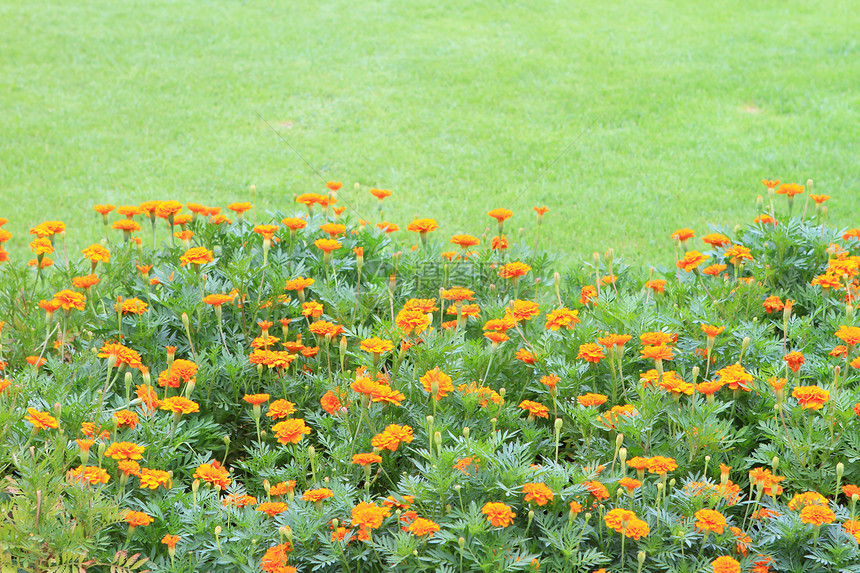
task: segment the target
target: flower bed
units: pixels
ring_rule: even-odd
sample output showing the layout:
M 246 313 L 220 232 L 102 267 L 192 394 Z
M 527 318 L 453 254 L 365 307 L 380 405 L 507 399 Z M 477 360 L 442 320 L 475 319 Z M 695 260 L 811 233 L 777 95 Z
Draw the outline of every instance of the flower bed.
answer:
M 516 241 L 504 235 L 512 212 L 493 209 L 489 236 L 445 235 L 433 219 L 416 219 L 403 230 L 384 219 L 385 190 L 370 190 L 379 202 L 376 225 L 351 216 L 337 205 L 341 185 L 330 183 L 326 194 L 301 194 L 291 212 L 256 213 L 250 203 L 231 204 L 227 211 L 171 201 L 94 208 L 104 218 L 105 237 L 79 254 L 66 250 L 64 224 L 54 221 L 35 226 L 30 266 L 11 261 L 0 267 L 0 359 L 5 377 L 0 384 L 1 549 L 3 564 L 36 571 L 113 566 L 115 571 L 505 571 L 838 571 L 860 563 L 860 523 L 856 511 L 860 480 L 859 328 L 853 325 L 860 230 L 837 231 L 824 225 L 826 196 L 809 194 L 803 209 L 792 204 L 804 187 L 765 181 L 768 193 L 753 224 L 700 237 L 687 228 L 672 234 L 677 267 L 643 273 L 606 254 L 564 273 L 552 255 L 537 249 L 543 208 L 514 216 L 529 229 Z

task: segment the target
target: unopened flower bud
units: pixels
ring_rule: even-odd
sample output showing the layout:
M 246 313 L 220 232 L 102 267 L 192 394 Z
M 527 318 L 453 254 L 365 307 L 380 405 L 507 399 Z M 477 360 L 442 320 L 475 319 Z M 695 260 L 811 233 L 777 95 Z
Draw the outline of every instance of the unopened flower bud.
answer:
M 470 435 L 470 428 L 467 426 L 463 428 L 463 434 L 464 438 L 468 440 Z

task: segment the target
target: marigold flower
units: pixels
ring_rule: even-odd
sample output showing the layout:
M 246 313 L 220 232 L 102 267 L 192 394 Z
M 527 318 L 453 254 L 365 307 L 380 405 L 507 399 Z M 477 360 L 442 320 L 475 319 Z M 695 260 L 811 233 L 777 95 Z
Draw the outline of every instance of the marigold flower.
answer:
M 531 352 L 524 348 L 520 348 L 517 352 L 515 356 L 516 359 L 521 361 L 529 365 L 533 365 L 535 361 L 535 358 Z
M 427 535 L 428 537 L 432 537 L 433 533 L 440 530 L 440 526 L 434 522 L 428 519 L 418 517 L 409 525 L 408 530 L 411 533 L 416 536 L 422 536 Z
M 229 477 L 229 473 L 216 459 L 211 462 L 201 464 L 195 471 L 193 475 L 194 479 L 200 479 L 213 486 L 217 486 L 224 490 L 232 481 Z
M 85 308 L 86 297 L 79 293 L 65 289 L 54 294 L 54 301 L 60 305 L 66 312 L 73 309 L 83 311 Z
M 126 410 L 121 410 L 114 413 L 113 416 L 116 422 L 117 428 L 121 428 L 126 427 L 133 430 L 137 425 L 139 421 L 138 415 L 132 411 Z
M 320 403 L 324 410 L 330 415 L 334 415 L 340 411 L 342 407 L 342 405 L 339 399 L 335 393 L 330 390 L 321 398 Z
M 287 565 L 288 559 L 288 555 L 292 550 L 292 544 L 288 542 L 271 547 L 266 551 L 260 562 L 260 568 L 267 573 L 297 573 L 295 568 Z
M 720 390 L 724 384 L 719 380 L 712 381 L 704 381 L 696 384 L 696 391 L 706 396 L 713 396 L 716 392 Z
M 324 488 L 317 489 L 307 490 L 303 493 L 302 499 L 306 501 L 316 502 L 321 501 L 325 499 L 333 497 L 333 493 L 331 490 Z
M 488 216 L 489 216 L 495 219 L 500 223 L 501 223 L 510 218 L 514 214 L 509 209 L 501 208 L 497 208 L 488 212 Z
M 807 409 L 820 410 L 830 397 L 830 392 L 814 385 L 812 386 L 796 386 L 792 392 L 792 396 L 798 400 L 802 408 Z
M 678 467 L 675 459 L 661 456 L 655 456 L 650 458 L 648 468 L 649 473 L 654 473 L 660 475 L 673 471 Z
M 720 334 L 725 330 L 725 327 L 719 327 L 708 325 L 701 323 L 701 330 L 710 338 L 714 338 Z
M 776 191 L 777 194 L 785 195 L 790 198 L 796 195 L 804 192 L 804 186 L 794 183 L 782 183 Z
M 413 440 L 413 431 L 411 427 L 407 425 L 399 426 L 401 425 L 391 424 L 385 428 L 385 430 L 372 438 L 371 445 L 376 448 L 383 449 L 387 449 L 391 451 L 396 451 L 400 443 L 411 443 Z
M 72 278 L 72 284 L 77 288 L 84 289 L 88 289 L 98 284 L 101 280 L 94 274 L 84 275 L 86 276 L 76 277 Z
M 487 517 L 487 521 L 492 525 L 496 527 L 508 527 L 516 516 L 509 506 L 500 502 L 488 502 L 483 506 L 482 511 Z
M 604 395 L 600 394 L 589 393 L 577 397 L 578 403 L 584 407 L 589 407 L 602 405 L 607 401 L 608 397 Z
M 141 488 L 155 490 L 162 485 L 167 489 L 172 488 L 172 480 L 169 473 L 165 471 L 145 468 L 140 471 L 139 478 Z
M 722 234 L 718 233 L 711 233 L 701 238 L 703 242 L 710 245 L 715 248 L 730 244 L 730 239 L 726 236 Z
M 81 252 L 90 262 L 97 263 L 110 263 L 110 251 L 100 245 L 91 245 Z
M 68 471 L 67 475 L 67 479 L 72 482 L 80 481 L 91 485 L 104 484 L 108 483 L 110 479 L 110 476 L 107 471 L 96 466 L 79 466 Z
M 770 295 L 772 296 L 767 297 L 763 303 L 763 305 L 768 314 L 773 312 L 777 312 L 783 310 L 784 306 L 783 302 L 775 295 Z
M 198 404 L 182 396 L 173 396 L 163 400 L 159 406 L 160 409 L 170 411 L 176 414 L 185 414 L 198 412 L 199 408 Z
M 304 420 L 300 418 L 284 420 L 274 425 L 272 429 L 276 436 L 279 443 L 284 444 L 288 443 L 297 444 L 306 435 L 311 433 L 311 429 L 306 425 Z
M 262 393 L 260 394 L 256 394 L 244 395 L 243 400 L 252 405 L 258 406 L 266 402 L 271 398 L 269 394 Z
M 113 442 L 105 451 L 105 456 L 116 460 L 138 460 L 142 458 L 142 454 L 146 447 L 130 442 Z
M 697 267 L 710 257 L 697 251 L 690 251 L 685 253 L 684 257 L 677 262 L 676 264 L 678 268 L 683 270 L 686 272 L 690 272 L 698 268 Z
M 604 517 L 604 521 L 607 527 L 630 538 L 638 539 L 650 533 L 650 528 L 646 522 L 637 518 L 634 512 L 620 508 L 616 508 L 609 511 Z
M 547 330 L 557 331 L 562 328 L 573 329 L 575 324 L 580 323 L 577 310 L 571 310 L 563 306 L 562 308 L 553 310 L 547 313 L 545 326 Z
M 548 418 L 548 407 L 536 402 L 528 400 L 523 400 L 519 405 L 520 408 L 529 412 L 529 418 L 539 417 L 542 418 Z
M 732 365 L 717 371 L 714 375 L 719 376 L 720 380 L 732 390 L 742 390 L 748 392 L 752 391 L 749 385 L 753 379 L 752 375 L 746 372 L 742 365 L 736 363 Z
M 514 301 L 513 306 L 508 306 L 505 310 L 505 317 L 512 318 L 517 322 L 526 321 L 539 314 L 540 312 L 538 304 L 532 301 L 520 300 L 518 299 Z
M 334 251 L 340 249 L 343 245 L 339 241 L 332 239 L 319 239 L 314 242 L 314 245 L 325 253 L 329 254 Z
M 740 573 L 741 571 L 740 562 L 729 556 L 721 556 L 714 560 L 711 564 L 714 573 Z
M 24 419 L 33 424 L 35 430 L 57 429 L 59 426 L 56 418 L 45 412 L 41 412 L 33 408 L 27 408 L 27 415 Z
M 372 503 L 362 502 L 353 507 L 351 513 L 353 526 L 357 526 L 367 530 L 371 530 L 379 528 L 382 524 L 385 518 L 390 516 L 390 510 L 385 507 L 380 507 Z
M 711 276 L 716 276 L 726 270 L 727 266 L 723 264 L 713 264 L 705 267 L 702 271 L 702 273 Z
M 140 315 L 147 311 L 148 304 L 145 302 L 137 298 L 131 298 L 129 299 L 125 299 L 116 303 L 114 307 L 115 311 L 120 313 L 123 315 L 131 314 Z
M 181 539 L 179 535 L 175 535 L 165 534 L 161 540 L 161 543 L 165 545 L 170 549 L 173 549 Z
M 131 527 L 146 526 L 152 523 L 154 520 L 153 518 L 145 513 L 136 511 L 127 511 L 123 518 Z
M 376 454 L 372 453 L 361 453 L 353 455 L 351 463 L 357 465 L 368 466 L 373 463 L 382 463 L 382 457 Z
M 472 246 L 476 246 L 480 243 L 480 239 L 476 237 L 470 235 L 464 234 L 459 235 L 455 235 L 452 237 L 450 242 L 459 246 L 465 250 Z
M 93 209 L 104 216 L 108 215 L 111 212 L 116 208 L 114 205 L 109 204 L 105 205 L 93 205 Z
M 169 369 L 161 372 L 158 378 L 158 385 L 162 387 L 168 386 L 172 388 L 179 388 L 182 383 L 186 383 L 195 378 L 198 370 L 197 364 L 191 361 L 183 359 L 175 359 Z
M 648 358 L 655 360 L 671 360 L 674 356 L 670 347 L 665 345 L 659 345 L 657 346 L 645 346 L 641 351 L 641 357 Z
M 438 228 L 438 223 L 434 219 L 426 218 L 415 218 L 407 227 L 408 231 L 424 234 L 434 231 Z
M 835 513 L 826 505 L 811 504 L 804 507 L 800 512 L 800 518 L 803 523 L 809 523 L 818 526 L 831 523 L 835 520 Z
M 633 338 L 632 336 L 624 334 L 608 334 L 605 336 L 598 338 L 598 343 L 602 346 L 606 347 L 607 349 L 611 347 L 622 347 Z
M 796 511 L 810 505 L 815 505 L 828 506 L 828 500 L 818 492 L 809 491 L 794 495 L 788 504 L 789 509 Z M 765 480 L 771 477 L 769 470 L 765 470 L 768 475 L 763 478 Z M 760 470 L 762 468 L 756 468 Z
M 534 501 L 538 506 L 543 506 L 552 501 L 554 497 L 553 491 L 543 483 L 528 483 L 523 485 L 523 492 L 525 495 L 525 501 L 528 502 Z
M 526 275 L 531 269 L 530 265 L 517 261 L 503 265 L 499 270 L 498 275 L 501 278 L 508 278 L 513 279 Z
M 437 401 L 454 390 L 452 379 L 437 367 L 429 371 L 419 379 L 426 391 L 432 395 L 434 383 L 436 386 L 436 394 L 434 398 Z
M 205 296 L 202 300 L 203 303 L 216 307 L 219 307 L 223 304 L 230 303 L 235 299 L 235 295 L 223 294 L 216 294 L 218 293 Z
M 389 340 L 384 340 L 377 337 L 373 337 L 361 341 L 360 347 L 363 351 L 374 354 L 378 356 L 393 349 L 393 342 Z
M 630 478 L 624 477 L 618 481 L 619 486 L 624 488 L 631 494 L 636 489 L 642 486 L 643 482 L 637 479 Z
M 857 345 L 860 341 L 860 327 L 842 325 L 836 332 L 835 336 L 842 340 L 846 345 L 851 346 Z
M 212 252 L 204 247 L 192 247 L 185 252 L 180 258 L 180 265 L 184 267 L 190 264 L 193 265 L 202 265 L 213 261 L 214 257 Z
M 300 218 L 285 218 L 280 222 L 293 232 L 304 228 L 307 226 L 307 222 Z
M 718 511 L 707 509 L 701 509 L 695 513 L 695 527 L 700 531 L 712 532 L 718 534 L 722 534 L 726 525 L 726 520 L 724 515 Z
M 577 359 L 583 359 L 591 363 L 597 363 L 605 357 L 603 350 L 599 344 L 593 343 L 580 344 Z
M 801 365 L 805 364 L 805 359 L 803 354 L 799 352 L 793 351 L 784 356 L 784 360 L 792 371 L 797 372 Z

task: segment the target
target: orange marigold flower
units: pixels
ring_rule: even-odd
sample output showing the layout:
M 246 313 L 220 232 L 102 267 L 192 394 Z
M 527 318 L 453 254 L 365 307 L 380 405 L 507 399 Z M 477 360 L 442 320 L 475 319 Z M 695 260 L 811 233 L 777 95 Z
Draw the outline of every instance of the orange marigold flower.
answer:
M 376 454 L 372 453 L 361 453 L 353 455 L 351 463 L 357 465 L 368 466 L 373 463 L 382 463 L 382 457 Z
M 85 308 L 86 297 L 79 293 L 67 289 L 55 293 L 54 297 L 54 301 L 58 303 L 64 310 L 68 311 L 74 309 L 83 311 Z
M 114 205 L 109 204 L 105 205 L 93 205 L 93 209 L 104 216 L 108 214 L 113 211 L 116 207 Z
M 107 471 L 96 466 L 78 466 L 77 468 L 69 470 L 67 474 L 68 481 L 75 482 L 80 481 L 91 485 L 106 484 L 110 480 L 110 476 Z
M 241 214 L 251 209 L 253 205 L 249 202 L 235 202 L 237 203 L 232 203 L 227 206 L 228 209 L 233 211 L 237 213 L 237 214 Z
M 825 497 L 817 492 L 809 491 L 794 495 L 788 504 L 789 509 L 796 511 L 808 505 L 816 505 L 827 506 L 829 502 Z M 771 476 L 769 470 L 764 470 L 768 474 L 762 479 L 767 481 Z M 756 468 L 760 470 L 762 468 Z
M 117 428 L 121 428 L 126 427 L 133 430 L 137 425 L 139 421 L 138 415 L 131 411 L 123 409 L 114 413 L 113 416 L 116 422 Z
M 419 379 L 426 391 L 432 394 L 434 385 L 436 386 L 436 391 L 435 400 L 438 400 L 447 395 L 454 390 L 452 379 L 437 367 L 429 371 Z
M 476 237 L 465 234 L 455 235 L 452 237 L 450 242 L 459 246 L 464 249 L 474 246 L 478 245 L 481 241 Z
M 720 380 L 732 390 L 742 390 L 748 392 L 752 391 L 749 385 L 753 379 L 752 375 L 746 372 L 742 365 L 736 363 L 732 365 L 717 371 L 714 375 L 719 376 Z
M 162 387 L 168 386 L 172 388 L 179 388 L 182 383 L 186 383 L 195 378 L 198 368 L 197 364 L 191 361 L 183 359 L 175 359 L 169 369 L 169 378 L 167 369 L 160 373 L 158 379 L 158 385 Z
M 216 294 L 218 293 L 205 296 L 202 300 L 203 303 L 213 306 L 220 306 L 227 303 L 231 303 L 235 299 L 235 295 L 223 294 Z
M 419 536 L 427 535 L 428 537 L 432 537 L 433 533 L 440 530 L 440 526 L 433 521 L 423 518 L 418 517 L 408 526 L 408 531 L 414 535 Z
M 530 365 L 533 365 L 535 361 L 535 357 L 525 348 L 520 348 L 517 352 L 515 356 L 516 359 Z
M 180 265 L 184 267 L 190 264 L 193 265 L 202 265 L 213 261 L 214 257 L 212 252 L 204 247 L 192 247 L 185 252 L 180 258 Z
M 562 328 L 573 329 L 575 324 L 580 323 L 577 310 L 572 310 L 562 307 L 563 308 L 553 310 L 547 313 L 545 326 L 547 330 L 557 331 Z
M 339 249 L 343 246 L 339 241 L 332 239 L 319 239 L 314 242 L 315 246 L 327 254 Z
M 701 323 L 701 329 L 709 338 L 714 338 L 720 334 L 725 330 L 725 327 L 719 327 L 708 325 Z
M 393 193 L 389 190 L 381 189 L 373 188 L 369 190 L 370 194 L 377 198 L 377 199 L 381 201 L 385 198 L 389 197 Z
M 255 510 L 259 512 L 265 513 L 271 517 L 273 517 L 287 510 L 287 504 L 283 502 L 266 502 L 258 504 Z
M 552 501 L 554 497 L 553 491 L 543 483 L 528 483 L 523 485 L 523 492 L 525 495 L 525 501 L 528 502 L 534 501 L 538 506 L 543 506 Z
M 266 402 L 270 399 L 270 395 L 265 393 L 259 394 L 248 394 L 244 395 L 243 400 L 250 404 L 258 406 Z
M 292 544 L 288 542 L 268 548 L 260 562 L 260 568 L 267 573 L 297 573 L 295 568 L 287 565 L 289 554 L 292 550 Z
M 590 481 L 587 481 L 582 484 L 586 489 L 589 493 L 599 500 L 604 500 L 609 498 L 609 494 L 607 489 L 604 484 L 594 480 Z
M 664 345 L 660 345 L 656 346 L 645 346 L 641 351 L 641 357 L 657 360 L 671 360 L 673 356 L 671 347 Z
M 768 314 L 773 312 L 777 312 L 783 310 L 784 306 L 783 302 L 775 295 L 770 295 L 772 296 L 767 297 L 763 303 L 763 305 Z
M 175 535 L 165 534 L 161 540 L 161 543 L 165 545 L 170 549 L 173 549 L 181 539 L 179 535 Z
M 694 237 L 696 233 L 691 229 L 687 228 L 683 228 L 677 230 L 671 234 L 670 238 L 680 240 L 678 241 L 684 242 Z
M 306 501 L 316 502 L 321 501 L 325 499 L 333 497 L 333 493 L 331 490 L 324 488 L 317 489 L 307 490 L 303 493 L 302 499 Z
M 280 222 L 292 231 L 294 232 L 304 228 L 308 225 L 306 221 L 300 218 L 285 218 Z
M 154 520 L 153 518 L 145 513 L 136 511 L 128 511 L 124 514 L 123 518 L 131 527 L 144 526 L 150 525 Z
M 434 231 L 438 228 L 438 223 L 434 219 L 426 218 L 415 218 L 407 227 L 407 231 L 416 232 L 423 234 Z
M 803 409 L 807 409 L 820 410 L 830 397 L 830 392 L 814 385 L 812 386 L 796 386 L 792 392 L 792 396 L 798 400 Z
M 124 315 L 130 314 L 141 315 L 147 311 L 148 304 L 145 302 L 137 298 L 130 298 L 117 302 L 114 307 L 115 311 Z
M 304 420 L 299 418 L 284 420 L 274 425 L 272 429 L 276 436 L 279 443 L 284 444 L 292 443 L 297 444 L 306 435 L 311 433 L 311 429 L 306 425 Z
M 690 272 L 698 268 L 697 267 L 710 257 L 697 251 L 687 251 L 683 258 L 676 263 L 677 267 L 687 272 Z
M 510 218 L 514 214 L 510 210 L 503 208 L 497 208 L 489 211 L 487 215 L 495 219 L 500 223 Z
M 723 264 L 713 264 L 705 267 L 702 271 L 702 273 L 711 276 L 716 276 L 726 270 L 727 266 Z
M 142 458 L 142 454 L 146 447 L 130 442 L 114 442 L 105 450 L 104 455 L 115 460 L 138 460 Z
M 656 279 L 650 280 L 645 282 L 645 288 L 649 288 L 656 292 L 660 293 L 664 293 L 667 281 L 662 279 Z
M 615 346 L 616 347 L 623 347 L 628 342 L 632 339 L 632 336 L 624 334 L 606 334 L 606 336 L 598 338 L 598 343 L 603 346 L 607 348 Z
M 722 234 L 718 233 L 711 233 L 701 238 L 703 242 L 710 245 L 715 248 L 725 245 L 730 244 L 730 239 L 726 236 Z
M 581 288 L 580 295 L 580 300 L 581 304 L 586 305 L 590 303 L 596 303 L 597 297 L 597 291 L 595 287 L 590 285 L 586 285 Z
M 144 468 L 140 472 L 138 476 L 140 481 L 141 488 L 154 490 L 163 485 L 167 489 L 172 488 L 172 480 L 169 473 L 167 471 Z
M 529 412 L 529 418 L 539 417 L 542 418 L 548 418 L 548 407 L 536 402 L 528 400 L 523 400 L 519 405 L 520 408 Z
M 413 440 L 413 431 L 411 427 L 407 425 L 399 426 L 401 425 L 391 424 L 385 428 L 383 432 L 378 434 L 372 438 L 371 445 L 376 448 L 383 449 L 387 449 L 391 451 L 396 451 L 400 443 L 411 443 Z
M 487 517 L 487 521 L 492 525 L 496 527 L 508 527 L 512 522 L 516 515 L 507 504 L 496 502 L 488 502 L 483 506 L 482 511 Z
M 856 520 L 848 520 L 842 524 L 843 529 L 848 533 L 853 536 L 856 542 L 860 544 L 860 521 Z
M 805 358 L 803 354 L 799 352 L 794 351 L 784 356 L 784 360 L 792 371 L 797 372 L 801 365 L 805 364 Z
M 704 381 L 696 384 L 696 391 L 706 396 L 711 396 L 721 389 L 723 385 L 724 385 L 722 381 L 715 380 L 713 381 Z
M 590 393 L 576 397 L 577 398 L 578 403 L 584 407 L 589 407 L 602 405 L 607 401 L 608 397 L 601 394 Z
M 860 327 L 842 325 L 836 332 L 835 336 L 841 339 L 846 345 L 851 346 L 857 345 L 860 341 Z
M 72 284 L 77 288 L 84 289 L 88 289 L 98 284 L 101 280 L 94 274 L 84 275 L 86 276 L 76 277 L 72 278 Z
M 198 404 L 182 396 L 173 396 L 163 400 L 159 406 L 160 409 L 170 411 L 176 414 L 185 414 L 198 412 L 199 408 Z
M 714 560 L 711 564 L 714 573 L 740 573 L 741 571 L 740 562 L 729 556 L 721 556 Z
M 169 217 L 174 216 L 180 212 L 183 208 L 182 204 L 177 201 L 170 200 L 160 202 L 155 206 L 154 210 L 155 216 L 164 219 L 169 219 Z M 147 210 L 144 204 L 140 205 L 143 210 Z
M 331 415 L 334 415 L 340 411 L 343 406 L 342 405 L 337 395 L 329 389 L 320 401 L 321 405 L 326 412 Z
M 776 191 L 777 194 L 781 194 L 790 197 L 800 194 L 804 192 L 804 186 L 794 183 L 782 183 Z
M 372 503 L 362 502 L 353 507 L 351 513 L 353 526 L 357 526 L 367 530 L 371 530 L 379 528 L 382 524 L 385 518 L 390 516 L 390 510 L 385 507 L 380 507 Z
M 593 343 L 580 344 L 577 359 L 583 359 L 591 363 L 597 363 L 605 357 L 603 350 L 599 344 Z
M 667 345 L 675 342 L 676 335 L 660 331 L 656 331 L 652 332 L 647 332 L 640 335 L 640 340 L 644 346 L 654 346 Z
M 820 205 L 822 204 L 831 198 L 830 196 L 821 194 L 810 194 L 809 196 L 816 204 Z
M 363 351 L 377 355 L 393 350 L 393 342 L 389 340 L 384 340 L 377 337 L 373 337 L 361 341 L 360 347 Z
M 200 479 L 213 486 L 217 486 L 224 490 L 232 481 L 229 477 L 229 473 L 216 459 L 211 462 L 202 464 L 194 471 L 193 478 Z
M 618 481 L 619 486 L 625 488 L 631 495 L 634 490 L 642 486 L 643 482 L 636 479 L 625 477 Z
M 678 467 L 675 459 L 661 456 L 655 456 L 650 458 L 648 468 L 649 473 L 654 473 L 660 475 L 673 471 Z
M 518 322 L 528 320 L 540 313 L 539 306 L 538 304 L 532 301 L 520 300 L 518 299 L 514 301 L 512 306 L 505 307 L 505 316 Z
M 501 278 L 507 278 L 514 279 L 525 275 L 531 270 L 531 266 L 518 261 L 516 262 L 512 262 L 504 265 L 499 269 L 498 276 Z
M 724 515 L 718 511 L 707 509 L 701 509 L 695 513 L 695 527 L 700 531 L 706 531 L 718 534 L 722 534 L 726 525 L 726 520 Z
M 808 523 L 819 526 L 823 524 L 827 524 L 832 523 L 835 519 L 835 514 L 828 506 L 814 504 L 805 506 L 801 511 L 800 516 L 802 523 Z
M 33 424 L 35 430 L 57 429 L 59 426 L 56 418 L 45 412 L 41 412 L 33 408 L 27 408 L 27 415 L 24 419 Z

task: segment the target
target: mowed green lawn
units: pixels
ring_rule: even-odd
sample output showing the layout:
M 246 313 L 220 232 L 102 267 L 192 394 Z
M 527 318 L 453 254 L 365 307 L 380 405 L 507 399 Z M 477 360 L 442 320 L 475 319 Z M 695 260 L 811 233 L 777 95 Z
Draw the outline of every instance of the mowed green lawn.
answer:
M 28 228 L 48 218 L 66 221 L 70 242 L 87 245 L 101 229 L 93 203 L 124 204 L 166 198 L 220 205 L 249 198 L 248 185 L 257 184 L 259 208 L 291 208 L 294 194 L 322 190 L 322 181 L 256 115 L 270 121 L 325 178 L 363 187 L 342 193 L 342 205 L 368 219 L 376 207 L 367 187 L 391 189 L 386 218 L 404 227 L 413 216 L 435 217 L 445 238 L 458 231 L 479 235 L 491 221 L 485 212 L 500 205 L 515 210 L 514 226 L 532 230 L 535 204 L 549 206 L 544 229 L 554 248 L 576 258 L 610 247 L 632 264 L 672 263 L 671 231 L 685 225 L 706 233 L 708 223 L 728 226 L 752 220 L 762 177 L 801 182 L 814 178 L 817 192 L 832 195 L 829 220 L 842 226 L 860 226 L 860 128 L 860 12 L 853 0 L 684 2 L 667 0 L 514 2 L 504 0 L 292 1 L 81 1 L 7 0 L 0 4 L 0 213 L 15 236 L 6 249 L 25 257 Z

